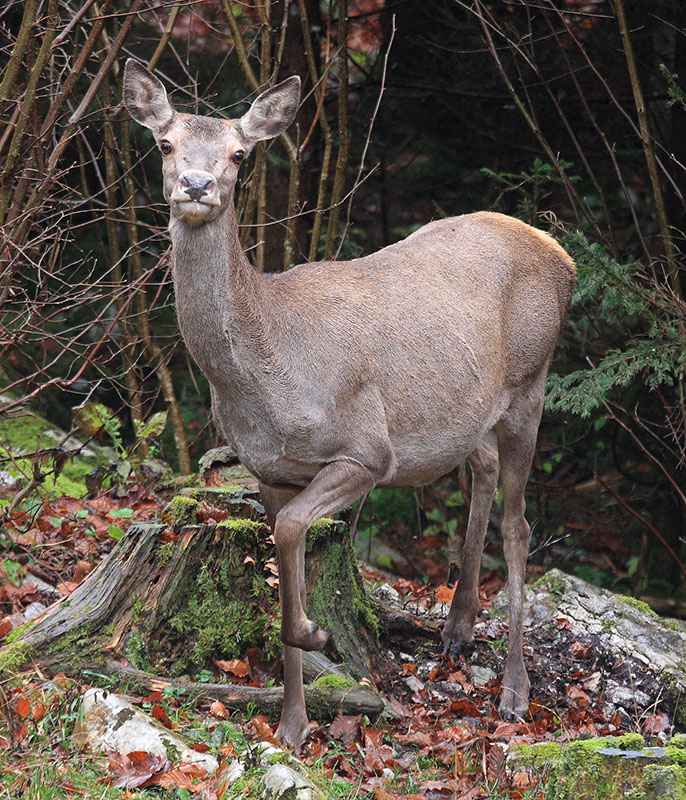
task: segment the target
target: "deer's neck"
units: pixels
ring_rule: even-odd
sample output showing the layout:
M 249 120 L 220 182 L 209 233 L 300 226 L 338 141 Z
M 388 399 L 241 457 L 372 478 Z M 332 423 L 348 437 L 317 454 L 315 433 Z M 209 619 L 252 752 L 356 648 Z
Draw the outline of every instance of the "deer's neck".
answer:
M 253 360 L 265 358 L 267 346 L 264 318 L 266 279 L 250 265 L 241 248 L 235 211 L 231 206 L 214 221 L 192 228 L 179 219 L 171 219 L 170 230 L 173 248 L 173 273 L 179 326 L 190 351 L 212 383 L 231 388 Z

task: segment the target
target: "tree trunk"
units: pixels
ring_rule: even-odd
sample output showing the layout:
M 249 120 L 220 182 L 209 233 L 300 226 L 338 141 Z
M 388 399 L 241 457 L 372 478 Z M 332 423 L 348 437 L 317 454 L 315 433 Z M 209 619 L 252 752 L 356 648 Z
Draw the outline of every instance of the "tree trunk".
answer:
M 238 486 L 221 490 L 187 489 L 170 503 L 174 526 L 157 523 L 134 523 L 96 570 L 68 597 L 55 604 L 44 617 L 16 632 L 0 655 L 0 676 L 9 677 L 30 660 L 48 674 L 63 672 L 74 675 L 86 670 L 121 673 L 146 687 L 160 681 L 210 691 L 238 706 L 251 702 L 273 713 L 281 703 L 281 691 L 234 685 L 201 684 L 173 678 L 194 673 L 218 660 L 242 657 L 249 648 L 259 648 L 267 660 L 281 655 L 276 559 L 269 529 L 256 519 L 230 517 L 218 524 L 190 525 L 204 502 L 258 515 L 253 493 Z M 366 594 L 342 523 L 325 519 L 314 523 L 308 536 L 308 592 L 312 617 L 331 630 L 346 671 L 367 678 L 378 654 L 378 620 Z M 384 707 L 374 694 L 337 674 L 306 690 L 315 716 L 336 712 L 344 696 L 347 713 L 377 713 Z M 332 672 L 329 661 L 308 654 L 309 677 Z

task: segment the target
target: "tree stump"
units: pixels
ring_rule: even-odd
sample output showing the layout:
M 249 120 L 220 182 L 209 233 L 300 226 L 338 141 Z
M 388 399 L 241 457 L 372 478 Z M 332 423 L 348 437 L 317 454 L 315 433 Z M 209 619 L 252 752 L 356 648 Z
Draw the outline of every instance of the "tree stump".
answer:
M 218 659 L 242 658 L 249 648 L 259 648 L 267 660 L 281 655 L 277 557 L 269 529 L 258 519 L 232 516 L 217 524 L 192 524 L 207 489 L 186 490 L 170 502 L 175 525 L 134 523 L 105 559 L 69 596 L 52 606 L 43 617 L 15 632 L 0 653 L 0 673 L 7 677 L 32 661 L 48 674 L 90 671 L 125 674 L 142 686 L 195 674 Z M 308 535 L 308 600 L 312 618 L 332 631 L 345 671 L 358 677 L 369 676 L 378 654 L 378 623 L 372 602 L 367 598 L 343 523 L 326 519 L 314 523 Z M 384 705 L 369 689 L 359 689 L 340 676 L 322 681 L 316 692 L 308 691 L 316 714 L 335 713 L 344 696 L 347 713 L 378 713 Z M 275 714 L 281 702 L 281 691 L 231 685 L 222 695 L 238 706 L 251 702 Z M 224 495 L 225 506 L 258 517 L 259 511 L 252 490 L 241 496 L 241 487 L 231 487 Z M 328 661 L 307 656 L 310 675 Z M 199 687 L 187 677 L 174 683 L 180 690 Z M 211 503 L 219 506 L 217 489 Z M 217 684 L 202 686 L 206 694 Z

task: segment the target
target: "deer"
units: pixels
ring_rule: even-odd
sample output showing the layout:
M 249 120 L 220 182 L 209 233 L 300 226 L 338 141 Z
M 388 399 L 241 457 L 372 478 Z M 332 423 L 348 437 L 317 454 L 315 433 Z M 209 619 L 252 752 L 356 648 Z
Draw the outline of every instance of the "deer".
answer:
M 480 212 L 433 220 L 401 241 L 353 260 L 309 262 L 280 273 L 258 273 L 242 250 L 233 195 L 239 169 L 257 143 L 281 135 L 294 120 L 300 101 L 300 77 L 292 76 L 260 94 L 240 119 L 229 119 L 176 112 L 161 81 L 135 59 L 126 60 L 122 100 L 133 120 L 151 131 L 161 153 L 164 196 L 169 205 L 172 270 L 178 325 L 189 351 L 209 381 L 215 425 L 257 480 L 278 555 L 284 695 L 277 735 L 283 744 L 297 749 L 306 740 L 309 726 L 303 691 L 302 651 L 325 648 L 330 634 L 306 616 L 305 547 L 307 529 L 317 519 L 338 513 L 377 487 L 425 486 L 467 462 L 472 472 L 471 500 L 459 579 L 441 635 L 444 652 L 456 656 L 473 640 L 473 627 L 480 608 L 477 583 L 491 506 L 500 478 L 503 501 L 502 534 L 509 586 L 509 642 L 499 705 L 500 716 L 524 718 L 528 709 L 530 683 L 522 655 L 523 597 L 529 538 L 524 495 L 535 451 L 549 366 L 575 282 L 575 263 L 551 235 L 500 213 Z

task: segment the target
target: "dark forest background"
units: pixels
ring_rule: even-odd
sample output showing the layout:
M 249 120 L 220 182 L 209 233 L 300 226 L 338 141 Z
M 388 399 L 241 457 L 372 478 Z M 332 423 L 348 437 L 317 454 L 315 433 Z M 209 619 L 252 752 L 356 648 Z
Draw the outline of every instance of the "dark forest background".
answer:
M 0 469 L 22 481 L 21 503 L 35 491 L 50 492 L 50 477 L 78 454 L 68 439 L 48 445 L 38 439 L 19 453 L 8 431 L 32 409 L 66 431 L 81 429 L 122 452 L 137 442 L 139 459 L 157 456 L 185 475 L 208 448 L 221 444 L 211 423 L 207 381 L 189 358 L 176 328 L 158 153 L 148 132 L 134 125 L 120 107 L 123 61 L 131 55 L 158 72 L 179 109 L 238 117 L 258 92 L 295 73 L 304 80 L 303 102 L 293 128 L 273 143 L 258 146 L 243 170 L 238 196 L 244 242 L 257 269 L 277 271 L 311 259 L 353 257 L 392 243 L 432 219 L 482 209 L 502 210 L 553 233 L 577 260 L 578 288 L 551 373 L 548 400 L 528 496 L 535 563 L 560 563 L 586 578 L 644 597 L 671 614 L 684 613 L 686 572 L 686 446 L 684 257 L 686 169 L 686 10 L 674 0 L 263 0 L 202 0 L 198 2 L 9 0 L 0 11 L 0 423 Z M 423 542 L 463 534 L 469 497 L 464 477 L 455 473 L 430 490 L 374 493 L 361 513 L 360 531 L 386 535 L 417 573 L 432 577 Z M 87 421 L 75 406 L 100 416 L 95 426 Z

